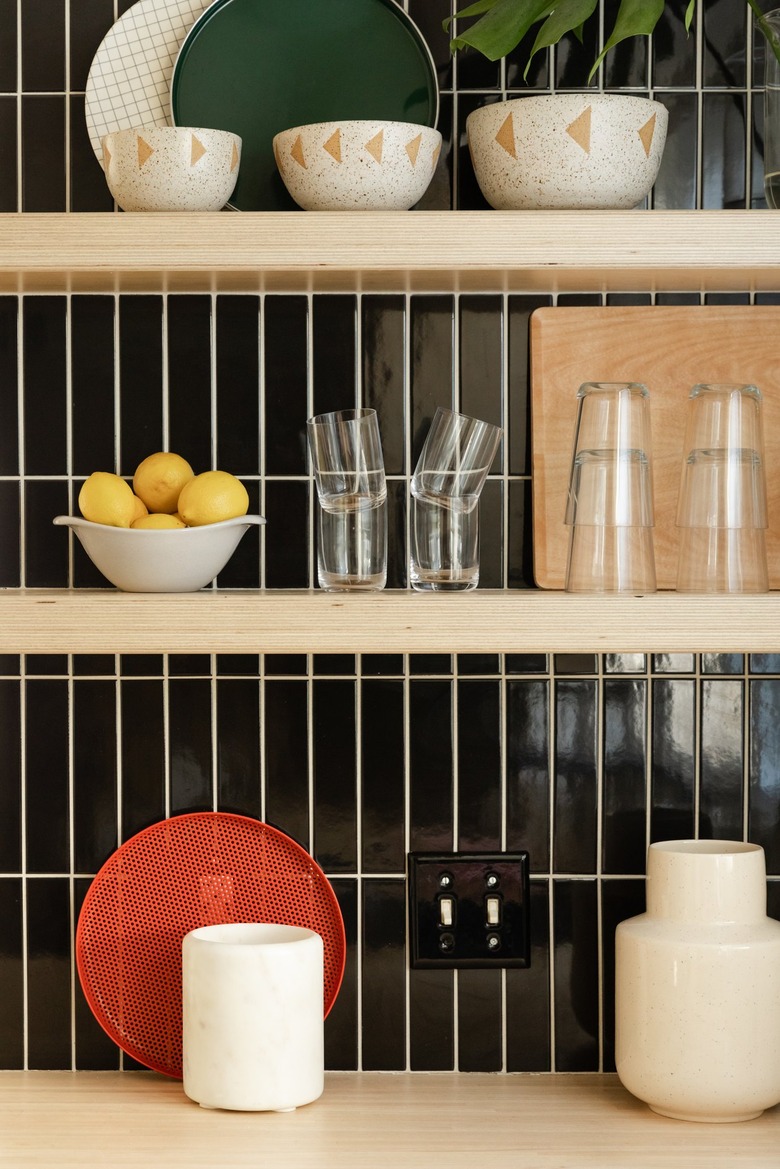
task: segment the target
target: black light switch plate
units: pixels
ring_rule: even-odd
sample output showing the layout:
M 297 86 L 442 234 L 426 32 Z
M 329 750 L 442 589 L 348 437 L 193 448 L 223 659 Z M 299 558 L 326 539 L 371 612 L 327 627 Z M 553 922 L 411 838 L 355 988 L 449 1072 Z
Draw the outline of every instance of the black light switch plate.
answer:
M 417 853 L 408 855 L 408 878 L 410 913 L 411 967 L 416 968 L 452 968 L 527 967 L 530 963 L 529 898 L 529 858 L 527 852 L 499 853 Z

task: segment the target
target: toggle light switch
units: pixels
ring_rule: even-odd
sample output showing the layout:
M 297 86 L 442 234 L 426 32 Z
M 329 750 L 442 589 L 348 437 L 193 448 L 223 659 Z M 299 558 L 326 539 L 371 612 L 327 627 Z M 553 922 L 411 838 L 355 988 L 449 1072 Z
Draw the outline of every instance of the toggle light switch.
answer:
M 452 897 L 441 897 L 439 902 L 440 908 L 440 925 L 444 928 L 451 928 L 454 920 L 454 906 Z
M 500 899 L 496 896 L 488 896 L 486 899 L 486 924 L 491 927 L 497 927 L 500 923 Z

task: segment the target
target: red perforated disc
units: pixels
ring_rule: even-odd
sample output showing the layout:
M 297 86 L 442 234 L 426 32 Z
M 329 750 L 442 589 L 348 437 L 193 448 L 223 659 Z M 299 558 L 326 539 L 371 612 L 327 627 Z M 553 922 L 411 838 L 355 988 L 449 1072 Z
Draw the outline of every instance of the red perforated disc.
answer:
M 336 897 L 323 871 L 303 848 L 279 830 L 252 818 L 226 813 L 196 813 L 177 816 L 150 826 L 123 844 L 100 869 L 89 888 L 77 923 L 76 950 L 78 973 L 86 999 L 101 1026 L 124 1051 L 151 1069 L 177 1078 L 182 1076 L 182 939 L 191 930 L 205 925 L 235 922 L 259 922 L 300 926 L 319 932 L 324 943 L 324 1012 L 327 1016 L 339 991 L 344 969 L 346 948 L 343 921 Z

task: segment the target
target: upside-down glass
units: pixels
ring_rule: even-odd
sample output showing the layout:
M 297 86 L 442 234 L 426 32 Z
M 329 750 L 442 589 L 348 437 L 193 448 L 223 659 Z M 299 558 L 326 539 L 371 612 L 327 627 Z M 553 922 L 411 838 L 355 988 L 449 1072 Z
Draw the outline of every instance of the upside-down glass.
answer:
M 578 408 L 565 521 L 571 527 L 565 587 L 570 592 L 650 592 L 656 589 L 653 537 L 654 514 L 648 389 L 640 383 L 583 383 L 578 392 Z
M 765 533 L 768 523 L 760 390 L 753 385 L 699 384 L 690 392 L 676 524 L 680 530 L 677 590 L 685 592 L 740 592 L 759 593 L 769 590 Z
M 503 433 L 502 427 L 439 407 L 434 417 L 412 478 L 410 519 L 411 531 L 410 580 L 413 588 L 419 591 L 461 591 L 476 588 L 479 577 L 479 534 L 478 529 L 479 497 Z
M 321 588 L 329 591 L 380 590 L 386 582 L 387 525 L 386 508 L 386 483 L 377 414 L 372 408 L 332 412 L 312 417 L 307 422 L 307 433 L 318 498 L 318 580 Z
M 764 168 L 764 185 L 767 207 L 774 209 L 780 208 L 780 64 L 775 49 L 780 52 L 780 8 L 764 14 L 763 21 L 768 34 L 763 41 L 765 65 L 764 76 L 763 162 Z

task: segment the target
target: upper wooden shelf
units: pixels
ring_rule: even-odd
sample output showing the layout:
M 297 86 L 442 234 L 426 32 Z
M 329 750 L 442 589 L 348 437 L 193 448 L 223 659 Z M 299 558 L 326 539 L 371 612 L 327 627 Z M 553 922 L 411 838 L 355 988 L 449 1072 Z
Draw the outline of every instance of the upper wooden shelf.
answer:
M 366 291 L 495 291 L 536 292 L 622 290 L 755 291 L 780 289 L 780 218 L 775 211 L 500 212 L 226 213 L 196 214 L 28 213 L 0 215 L 0 291 Z
M 389 590 L 374 594 L 334 594 L 317 591 L 207 591 L 180 594 L 141 594 L 104 590 L 0 590 L 0 652 L 57 653 L 295 653 L 414 652 L 418 653 L 551 652 L 780 652 L 780 591 L 758 596 L 691 596 L 671 592 L 642 597 L 620 595 L 580 596 L 560 592 L 479 590 L 462 594 L 426 594 Z

